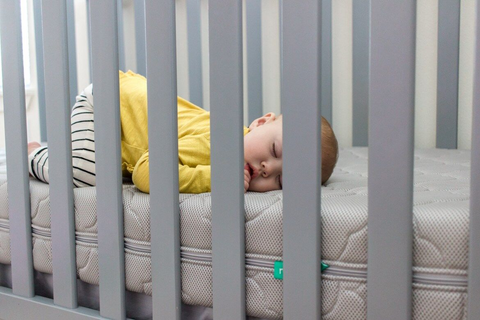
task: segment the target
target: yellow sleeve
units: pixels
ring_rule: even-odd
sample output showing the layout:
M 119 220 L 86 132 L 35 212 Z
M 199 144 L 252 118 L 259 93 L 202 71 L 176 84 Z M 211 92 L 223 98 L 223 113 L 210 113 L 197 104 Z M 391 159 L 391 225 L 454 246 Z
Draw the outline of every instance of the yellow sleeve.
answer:
M 209 192 L 211 191 L 210 176 L 211 171 L 210 169 L 210 165 L 198 165 L 194 168 L 184 165 L 179 164 L 179 193 L 198 193 Z M 147 193 L 150 191 L 149 184 L 149 153 L 148 151 L 144 153 L 136 164 L 133 171 L 132 178 L 134 185 L 141 191 Z

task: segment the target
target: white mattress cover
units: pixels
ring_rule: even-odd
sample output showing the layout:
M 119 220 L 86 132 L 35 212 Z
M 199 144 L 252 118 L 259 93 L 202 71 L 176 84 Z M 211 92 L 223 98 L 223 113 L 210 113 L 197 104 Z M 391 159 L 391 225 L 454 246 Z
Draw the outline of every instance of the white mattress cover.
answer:
M 468 260 L 469 165 L 471 156 L 468 151 L 432 149 L 428 150 L 416 150 L 415 157 L 414 232 L 414 271 L 452 275 L 466 275 Z M 367 148 L 342 148 L 338 165 L 327 186 L 322 189 L 322 259 L 333 266 L 364 270 L 367 262 Z M 282 191 L 266 193 L 247 193 L 245 197 L 246 221 L 246 257 L 261 258 L 273 261 L 282 259 Z M 185 252 L 209 253 L 211 249 L 211 194 L 194 195 L 180 195 L 181 223 L 181 245 Z M 34 256 L 37 270 L 51 273 L 51 246 L 48 235 L 50 228 L 48 186 L 37 181 L 32 181 L 32 225 L 33 229 L 46 234 L 34 236 Z M 125 221 L 125 241 L 133 245 L 148 246 L 150 238 L 149 207 L 148 196 L 127 185 L 124 189 Z M 90 188 L 75 189 L 75 205 L 77 237 L 91 239 L 96 237 L 95 188 Z M 77 258 L 80 262 L 79 275 L 82 280 L 92 283 L 98 283 L 98 262 L 95 256 L 95 245 L 83 243 L 77 247 Z M 150 270 L 138 270 L 140 264 L 149 269 L 149 254 L 127 250 L 126 260 L 135 260 L 132 277 L 141 277 L 129 289 L 140 292 L 152 292 L 147 274 Z M 2 183 L 0 189 L 0 223 L 8 223 L 8 212 L 5 205 L 6 193 L 6 184 Z M 0 262 L 9 263 L 9 247 L 5 242 L 8 236 L 5 232 L 0 232 Z M 127 287 L 129 282 L 127 269 Z

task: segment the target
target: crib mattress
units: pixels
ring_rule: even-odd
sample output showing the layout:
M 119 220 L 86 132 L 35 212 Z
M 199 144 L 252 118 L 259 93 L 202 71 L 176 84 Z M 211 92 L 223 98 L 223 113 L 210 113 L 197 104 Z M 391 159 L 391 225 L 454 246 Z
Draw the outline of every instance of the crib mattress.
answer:
M 413 283 L 414 319 L 463 319 L 465 315 L 468 254 L 468 230 L 470 155 L 469 151 L 431 149 L 415 151 L 414 202 L 414 230 Z M 341 150 L 338 164 L 327 186 L 322 188 L 322 260 L 331 266 L 322 275 L 323 309 L 324 319 L 366 319 L 367 215 L 367 148 L 348 148 Z M 282 191 L 245 194 L 246 270 L 247 313 L 252 316 L 277 319 L 282 317 L 282 281 L 273 278 L 273 262 L 282 259 Z M 209 194 L 180 194 L 182 278 L 182 299 L 185 304 L 212 306 L 211 217 L 211 198 Z M 149 195 L 140 192 L 132 185 L 124 185 L 125 266 L 127 290 L 151 295 Z M 91 284 L 98 284 L 98 256 L 95 188 L 74 189 L 75 203 L 77 274 L 80 279 Z M 31 180 L 31 194 L 34 266 L 37 271 L 52 273 L 49 202 L 48 185 Z M 0 263 L 10 264 L 6 179 L 0 177 Z

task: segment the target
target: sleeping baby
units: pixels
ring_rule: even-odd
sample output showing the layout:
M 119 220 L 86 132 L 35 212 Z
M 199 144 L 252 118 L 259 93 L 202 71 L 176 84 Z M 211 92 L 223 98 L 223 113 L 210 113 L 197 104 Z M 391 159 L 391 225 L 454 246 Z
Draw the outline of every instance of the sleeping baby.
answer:
M 147 105 L 147 85 L 146 78 L 130 71 L 124 73 L 120 71 L 119 79 L 120 93 L 122 174 L 126 177 L 130 177 L 137 188 L 149 194 L 149 165 Z M 178 98 L 178 130 L 179 192 L 184 193 L 202 193 L 211 191 L 210 176 L 210 113 L 181 98 Z M 244 127 L 244 190 L 263 192 L 282 189 L 282 116 L 268 113 L 253 121 L 248 128 Z M 72 110 L 71 119 L 73 181 L 75 187 L 95 186 L 95 158 L 93 98 L 93 88 L 90 84 L 77 98 Z M 335 166 L 338 155 L 338 147 L 335 135 L 328 121 L 322 117 L 322 185 L 328 180 Z M 32 141 L 28 146 L 30 174 L 37 179 L 48 183 L 48 148 Z

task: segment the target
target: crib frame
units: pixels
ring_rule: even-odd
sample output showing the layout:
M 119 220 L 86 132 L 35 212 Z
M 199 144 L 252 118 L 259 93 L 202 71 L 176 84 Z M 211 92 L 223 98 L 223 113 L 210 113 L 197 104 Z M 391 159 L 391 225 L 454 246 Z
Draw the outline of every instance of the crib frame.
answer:
M 96 109 L 97 195 L 99 252 L 100 282 L 100 312 L 77 306 L 71 151 L 69 118 L 75 78 L 72 55 L 71 1 L 63 0 L 42 0 L 43 49 L 45 88 L 46 121 L 52 171 L 50 184 L 52 231 L 54 300 L 39 297 L 34 294 L 26 126 L 19 0 L 0 0 L 0 8 L 7 161 L 13 288 L 0 287 L 0 316 L 5 319 L 97 319 L 102 318 L 125 319 L 125 282 L 121 180 L 118 70 L 124 62 L 119 50 L 123 41 L 117 26 L 119 8 L 117 0 L 90 1 L 92 67 L 97 103 L 105 107 Z M 354 2 L 355 11 L 363 13 L 354 16 L 354 79 L 366 77 L 370 80 L 354 88 L 358 120 L 354 129 L 357 145 L 369 145 L 369 192 L 368 319 L 411 319 L 412 285 L 413 116 L 416 1 L 371 0 Z M 331 2 L 314 0 L 284 0 L 280 3 L 282 12 L 282 108 L 284 116 L 284 259 L 286 271 L 284 282 L 284 318 L 289 319 L 321 319 L 321 226 L 320 222 L 321 188 L 319 179 L 321 167 L 319 131 L 321 112 L 331 118 L 330 72 Z M 243 136 L 242 1 L 209 0 L 211 101 L 213 293 L 215 319 L 245 319 L 245 269 L 244 202 L 242 176 Z M 181 319 L 180 257 L 176 109 L 175 1 L 169 0 L 146 0 L 136 2 L 139 26 L 145 23 L 144 37 L 138 37 L 139 50 L 143 48 L 146 56 L 144 67 L 148 80 L 149 125 L 151 170 L 151 226 L 159 226 L 151 235 L 152 251 L 153 315 L 154 319 Z M 468 319 L 480 319 L 480 245 L 480 188 L 480 114 L 479 27 L 480 7 L 477 0 L 476 55 L 471 173 L 470 250 L 468 299 Z M 439 39 L 457 39 L 457 47 L 443 43 L 438 67 L 446 69 L 439 85 L 448 89 L 439 92 L 439 127 L 456 128 L 456 107 L 458 72 L 447 69 L 458 57 L 458 31 L 443 23 L 439 30 Z M 439 132 L 437 146 L 456 148 L 456 137 L 451 137 L 452 129 Z M 440 0 L 440 12 L 458 12 L 458 2 Z M 386 206 L 393 208 L 387 216 L 382 208 Z M 224 114 L 229 114 L 229 121 L 224 121 Z

